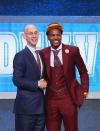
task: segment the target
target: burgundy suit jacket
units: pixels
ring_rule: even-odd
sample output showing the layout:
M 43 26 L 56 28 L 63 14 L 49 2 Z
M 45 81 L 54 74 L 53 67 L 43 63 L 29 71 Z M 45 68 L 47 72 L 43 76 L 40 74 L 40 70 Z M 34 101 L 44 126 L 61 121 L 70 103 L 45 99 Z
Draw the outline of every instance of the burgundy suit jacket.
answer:
M 83 92 L 84 94 L 84 92 L 88 92 L 89 88 L 89 78 L 86 67 L 82 58 L 79 51 L 79 48 L 74 46 L 66 45 L 62 44 L 62 55 L 63 63 L 64 75 L 66 82 L 66 84 L 69 90 L 70 95 L 72 98 L 72 99 L 77 106 L 78 106 L 82 105 L 84 98 Z M 48 47 L 41 50 L 41 52 L 43 57 L 46 70 L 47 75 L 47 79 L 50 80 L 50 47 Z M 80 77 L 80 83 L 77 81 L 76 76 L 76 69 L 77 67 Z

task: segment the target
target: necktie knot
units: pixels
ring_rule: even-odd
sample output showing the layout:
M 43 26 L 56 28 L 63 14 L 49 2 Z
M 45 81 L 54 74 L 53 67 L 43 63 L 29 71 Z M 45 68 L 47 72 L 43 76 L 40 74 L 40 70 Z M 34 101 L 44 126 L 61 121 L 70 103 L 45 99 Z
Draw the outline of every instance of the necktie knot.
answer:
M 37 50 L 35 50 L 35 53 L 38 54 L 40 52 Z
M 54 54 L 54 56 L 57 56 L 58 54 L 61 49 L 59 50 L 52 50 Z

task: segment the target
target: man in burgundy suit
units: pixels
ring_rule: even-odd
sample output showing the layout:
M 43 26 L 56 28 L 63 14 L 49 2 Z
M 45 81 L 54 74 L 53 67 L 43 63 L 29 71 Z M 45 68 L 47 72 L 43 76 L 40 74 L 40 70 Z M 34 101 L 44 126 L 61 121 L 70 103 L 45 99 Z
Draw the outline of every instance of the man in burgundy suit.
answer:
M 48 86 L 46 90 L 45 98 L 46 102 L 46 123 L 47 131 L 60 131 L 61 129 L 61 123 L 63 120 L 65 131 L 78 131 L 78 114 L 77 109 L 82 106 L 82 104 L 88 93 L 89 83 L 89 79 L 86 67 L 80 54 L 79 49 L 78 47 L 67 45 L 62 44 L 62 39 L 63 27 L 59 24 L 50 24 L 47 28 L 46 32 L 48 40 L 50 41 L 51 46 L 46 48 L 41 51 L 46 69 L 46 75 Z M 76 76 L 76 68 L 78 69 L 80 77 L 80 82 L 77 81 Z

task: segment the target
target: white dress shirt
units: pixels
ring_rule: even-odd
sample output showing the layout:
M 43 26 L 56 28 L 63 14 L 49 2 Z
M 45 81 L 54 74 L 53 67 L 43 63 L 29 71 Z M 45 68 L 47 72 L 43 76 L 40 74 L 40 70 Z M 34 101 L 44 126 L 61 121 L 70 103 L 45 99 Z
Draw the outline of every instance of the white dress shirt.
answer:
M 50 66 L 53 67 L 54 67 L 54 54 L 52 50 L 55 50 L 55 49 L 51 47 L 50 62 Z M 56 50 L 61 50 L 58 52 L 58 56 L 61 62 L 61 64 L 63 64 L 62 53 L 62 43 Z

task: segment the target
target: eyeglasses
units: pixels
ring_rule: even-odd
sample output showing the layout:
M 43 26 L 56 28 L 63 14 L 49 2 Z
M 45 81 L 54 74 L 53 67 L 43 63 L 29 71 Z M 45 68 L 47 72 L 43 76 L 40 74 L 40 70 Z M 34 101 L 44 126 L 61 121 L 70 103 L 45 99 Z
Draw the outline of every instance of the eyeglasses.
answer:
M 36 31 L 34 32 L 32 32 L 24 33 L 30 36 L 34 35 L 38 35 L 38 32 Z

